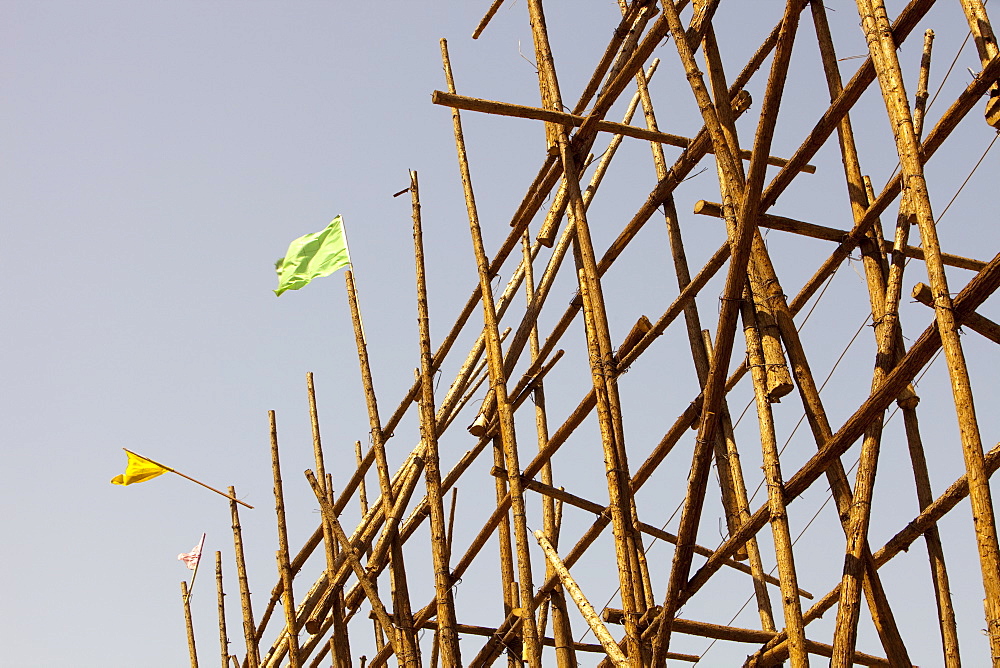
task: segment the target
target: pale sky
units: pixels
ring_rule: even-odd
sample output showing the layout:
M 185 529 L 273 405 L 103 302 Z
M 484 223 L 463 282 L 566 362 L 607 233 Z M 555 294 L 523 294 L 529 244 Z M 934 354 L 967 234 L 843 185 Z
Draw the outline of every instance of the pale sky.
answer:
M 174 668 L 188 661 L 178 583 L 190 574 L 175 557 L 208 535 L 193 602 L 201 665 L 218 665 L 213 552 L 223 551 L 231 652 L 244 655 L 228 504 L 223 498 L 171 475 L 124 489 L 107 482 L 125 466 L 124 446 L 220 488 L 233 485 L 254 509 L 240 511 L 257 614 L 278 578 L 266 411 L 277 411 L 291 544 L 296 551 L 320 520 L 302 471 L 313 466 L 304 374 L 315 372 L 327 461 L 338 490 L 354 469 L 353 441 L 367 442 L 368 425 L 341 273 L 277 299 L 273 264 L 292 240 L 344 215 L 383 421 L 394 411 L 419 366 L 409 197 L 391 197 L 409 185 L 408 169 L 420 172 L 434 348 L 475 286 L 476 276 L 448 109 L 430 104 L 431 91 L 445 88 L 438 39 L 448 38 L 459 94 L 538 106 L 538 90 L 525 3 L 508 1 L 479 41 L 469 39 L 488 2 L 163 2 L 0 0 L 0 260 L 4 269 L 2 373 L 4 561 L 0 664 L 34 667 Z M 511 215 L 544 158 L 544 133 L 539 122 L 464 113 L 472 174 L 489 255 L 506 235 Z M 682 325 L 678 322 L 622 380 L 631 466 L 636 467 L 698 391 Z M 661 216 L 654 217 L 605 280 L 616 345 L 641 313 L 655 320 L 678 293 Z M 617 3 L 548 3 L 550 31 L 565 104 L 573 105 L 618 21 Z M 996 193 L 1000 148 L 989 153 L 939 225 L 944 251 L 989 261 L 1000 247 Z M 941 657 L 923 542 L 883 569 L 884 582 L 915 664 L 936 665 Z M 863 322 L 868 308 L 860 261 L 842 267 L 803 332 L 816 376 L 822 380 Z M 967 502 L 942 526 L 967 665 L 986 660 L 981 583 Z M 790 156 L 829 104 L 808 11 L 802 19 L 773 153 Z M 647 143 L 627 139 L 589 215 L 600 255 L 656 184 Z M 771 212 L 845 230 L 852 225 L 835 138 L 813 159 L 818 174 L 801 176 Z M 937 360 L 918 389 L 928 412 L 922 425 L 936 495 L 964 472 L 944 364 Z M 871 544 L 880 546 L 918 513 L 899 415 L 887 427 Z M 997 133 L 983 122 L 980 104 L 928 165 L 932 201 L 939 216 Z M 732 78 L 781 15 L 784 2 L 723 3 L 716 26 Z M 936 91 L 968 31 L 957 2 L 941 2 L 915 29 L 901 54 L 911 100 L 924 29 L 937 33 L 930 91 Z M 712 162 L 707 159 L 676 194 L 690 260 L 696 270 L 726 238 L 722 222 L 690 213 L 695 200 L 720 200 Z M 831 503 L 799 543 L 801 587 L 821 596 L 838 581 L 844 544 Z M 555 462 L 557 485 L 602 503 L 607 501 L 596 420 L 589 419 Z M 702 124 L 670 41 L 654 53 L 665 61 L 651 85 L 661 130 L 689 136 Z M 642 519 L 675 532 L 695 432 L 690 432 L 637 500 Z M 853 114 L 864 169 L 879 192 L 897 164 L 881 97 L 873 85 Z M 868 395 L 873 355 L 871 329 L 866 326 L 823 394 L 835 430 Z M 503 618 L 492 543 L 456 591 L 460 622 L 495 627 Z M 971 331 L 965 337 L 986 448 L 1000 440 L 996 346 Z M 585 394 L 589 381 L 579 321 L 561 346 L 568 350 L 547 388 L 553 430 Z M 767 239 L 786 293 L 793 295 L 834 246 L 772 232 Z M 493 507 L 488 452 L 459 485 L 456 550 L 463 552 Z M 699 593 L 682 614 L 726 625 L 752 593 L 749 577 L 733 575 Z M 867 52 L 853 2 L 828 8 L 846 82 Z M 616 592 L 608 537 L 573 571 L 597 608 Z M 962 51 L 928 120 L 931 126 L 981 67 L 971 43 Z M 427 603 L 433 586 L 425 530 L 408 553 L 414 607 Z M 446 470 L 475 442 L 463 428 L 476 414 L 472 404 L 441 441 Z M 725 536 L 717 488 L 711 488 L 698 542 L 714 547 Z M 792 508 L 793 536 L 802 530 L 826 499 L 821 483 Z M 805 425 L 795 432 L 784 464 L 788 478 L 816 448 Z M 390 443 L 390 462 L 397 465 L 419 439 L 413 410 Z M 673 549 L 658 543 L 649 551 L 656 597 L 663 597 Z M 542 324 L 544 337 L 575 292 L 566 276 L 558 282 Z M 911 343 L 930 321 L 930 310 L 904 299 L 904 332 Z M 733 665 L 756 648 L 719 643 L 701 665 Z M 470 325 L 445 366 L 438 392 L 443 393 L 476 334 Z M 715 328 L 720 282 L 714 281 L 699 298 L 703 326 Z M 802 414 L 792 395 L 776 407 L 782 443 Z M 567 550 L 593 518 L 568 508 L 563 542 Z M 761 478 L 753 433 L 743 438 L 750 492 Z M 701 655 L 711 641 L 677 635 L 674 650 Z M 883 653 L 864 611 L 859 650 Z M 759 103 L 740 121 L 741 143 L 751 146 Z M 835 611 L 809 628 L 809 636 L 829 643 Z M 354 653 L 372 655 L 369 625 L 362 621 Z M 730 403 L 736 417 L 750 396 L 745 381 Z M 927 279 L 922 263 L 912 263 L 905 286 Z M 752 604 L 732 624 L 758 628 Z M 317 560 L 295 586 L 303 594 L 321 565 Z M 956 293 L 973 274 L 949 268 Z M 473 657 L 482 640 L 468 636 L 462 650 Z M 1000 320 L 996 297 L 979 311 Z M 761 98 L 766 70 L 747 89 Z M 525 463 L 535 444 L 525 423 Z M 897 207 L 883 215 L 890 238 Z M 752 408 L 742 428 L 755 429 Z M 352 503 L 344 525 L 357 521 Z

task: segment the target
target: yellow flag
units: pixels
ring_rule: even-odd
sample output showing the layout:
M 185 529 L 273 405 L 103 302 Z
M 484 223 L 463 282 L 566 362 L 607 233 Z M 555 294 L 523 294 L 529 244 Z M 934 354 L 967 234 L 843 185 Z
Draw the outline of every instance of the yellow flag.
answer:
M 127 467 L 125 473 L 117 476 L 111 480 L 111 484 L 122 485 L 127 485 L 146 481 L 173 470 L 126 450 L 128 461 Z

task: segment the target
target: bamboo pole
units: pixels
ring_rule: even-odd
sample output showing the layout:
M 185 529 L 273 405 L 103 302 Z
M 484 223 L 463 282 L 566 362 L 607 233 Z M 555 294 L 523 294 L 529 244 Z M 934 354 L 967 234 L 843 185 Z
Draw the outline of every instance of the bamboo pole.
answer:
M 563 585 L 577 605 L 578 609 L 613 662 L 615 666 L 625 667 L 631 665 L 630 660 L 622 653 L 617 644 L 575 581 L 542 531 L 535 531 L 534 536 L 542 548 L 549 563 L 558 575 Z
M 781 587 L 784 616 L 789 642 L 790 659 L 793 666 L 809 666 L 801 608 L 788 519 L 784 498 L 784 486 L 782 478 L 769 390 L 769 383 L 764 352 L 752 302 L 749 293 L 743 304 L 743 320 L 747 341 L 749 366 L 753 382 L 761 440 L 763 464 L 770 514 L 770 520 Z
M 899 253 L 895 253 L 891 268 L 882 253 L 875 252 L 875 247 L 884 247 L 880 224 L 876 223 L 870 231 L 870 243 L 862 244 L 863 257 L 870 293 L 880 359 L 894 364 L 903 354 L 904 344 L 898 315 L 899 303 L 902 292 L 902 278 L 905 265 Z M 960 666 L 957 631 L 948 578 L 940 537 L 936 527 L 932 527 L 925 534 L 937 607 L 945 666 Z M 911 387 L 907 387 L 908 396 L 902 396 L 896 401 L 903 413 L 905 430 L 917 491 L 918 502 L 922 508 L 931 503 L 933 498 L 919 430 L 916 408 L 919 399 Z M 917 97 L 916 114 L 922 118 L 923 104 L 927 97 L 927 83 L 933 32 L 926 31 Z M 898 216 L 895 247 L 905 243 L 911 212 L 909 202 L 904 199 Z M 870 179 L 863 177 L 867 203 L 875 200 Z M 864 467 L 872 464 L 859 461 L 859 483 Z M 914 125 L 918 137 L 920 124 L 918 120 Z M 841 601 L 847 595 L 841 587 Z
M 715 439 L 714 449 L 728 531 L 735 531 L 742 519 L 740 515 L 746 512 L 745 488 L 740 495 L 740 489 L 744 487 L 738 457 L 733 460 L 737 468 L 730 467 L 729 449 L 735 454 L 735 444 L 729 419 L 727 404 L 723 400 L 721 428 Z M 709 27 L 706 32 L 703 47 L 720 123 L 728 144 L 732 150 L 739 152 L 738 137 L 735 130 L 734 114 L 730 101 L 723 68 L 713 28 Z M 708 376 L 710 365 L 711 338 L 707 331 L 703 332 L 697 310 L 696 302 L 692 301 L 685 309 L 685 323 L 699 385 L 703 388 Z M 674 201 L 672 195 L 663 204 L 678 283 L 681 288 L 691 281 Z M 755 592 L 763 629 L 774 629 L 774 623 L 770 602 L 765 589 L 759 585 L 759 580 L 755 577 Z M 667 175 L 661 149 L 654 147 L 654 161 L 659 179 Z M 646 92 L 643 99 L 648 125 L 656 123 Z M 747 550 L 754 551 L 756 546 L 749 545 L 736 556 L 741 560 L 749 557 Z M 742 165 L 738 162 L 736 167 L 742 171 Z
M 314 629 L 318 629 L 325 615 L 332 613 L 335 619 L 334 626 L 334 645 L 336 650 L 333 654 L 334 668 L 350 668 L 350 646 L 347 630 L 342 623 L 342 591 L 335 589 L 327 597 L 328 603 L 320 607 L 317 613 L 306 622 L 305 627 L 308 632 L 313 633 Z M 325 483 L 327 479 L 325 468 L 313 373 L 307 372 L 307 393 L 313 442 L 315 465 L 320 478 Z M 327 572 L 332 577 L 337 556 L 336 541 L 328 524 L 322 521 L 323 538 Z M 323 488 L 332 493 L 332 482 Z
M 769 400 L 776 403 L 794 388 L 782 348 L 773 310 L 766 298 L 766 285 L 770 277 L 762 274 L 758 266 L 760 262 L 753 258 L 748 269 L 752 297 L 754 301 L 764 358 Z M 728 92 L 723 65 L 713 29 L 709 27 L 704 38 L 704 51 L 713 97 L 723 136 L 734 155 L 739 154 L 739 139 L 732 110 L 728 102 Z M 736 173 L 727 175 L 721 163 L 717 163 L 720 181 L 720 192 L 734 212 L 737 208 L 737 192 L 746 185 L 742 162 L 735 161 Z M 727 221 L 735 221 L 735 215 L 729 215 Z M 752 246 L 751 257 L 759 253 Z M 755 232 L 754 245 L 758 246 Z
M 945 561 L 942 542 L 937 526 L 933 525 L 928 528 L 924 535 L 931 572 L 942 642 L 944 665 L 950 668 L 958 668 L 961 664 L 959 642 L 956 617 L 951 595 L 950 583 Z M 908 446 L 917 489 L 918 507 L 922 511 L 929 507 L 933 501 L 927 464 L 919 430 L 915 407 L 902 407 Z
M 399 642 L 391 645 L 403 653 L 396 656 L 408 667 L 420 665 L 420 652 L 414 629 L 408 620 L 412 619 L 403 553 L 398 538 L 398 528 L 395 521 L 391 520 L 394 497 L 384 445 L 384 433 L 380 422 L 359 306 L 352 272 L 348 270 L 344 273 L 354 329 L 369 420 L 381 495 L 381 506 L 383 521 L 383 534 L 387 540 L 391 554 L 390 566 L 392 597 L 398 625 L 395 629 L 384 629 L 400 635 Z
M 573 644 L 573 634 L 566 601 L 562 587 L 553 588 L 548 600 L 551 611 L 554 643 L 558 668 L 576 668 L 577 661 Z M 535 408 L 535 422 L 539 450 L 543 450 L 549 439 L 549 433 L 543 382 L 537 382 L 532 391 L 532 397 Z M 546 498 L 542 505 L 543 529 L 547 538 L 554 547 L 558 547 L 561 512 L 557 513 L 555 500 Z M 528 304 L 532 303 L 535 297 L 535 285 L 530 252 L 529 234 L 526 229 L 522 242 L 522 251 L 525 268 L 525 297 Z M 530 329 L 529 346 L 532 362 L 538 359 L 539 349 L 537 320 Z M 543 484 L 553 485 L 551 459 L 543 465 L 540 474 Z M 539 628 L 541 637 L 545 635 L 545 616 L 540 614 Z M 546 562 L 546 580 L 551 576 L 551 565 Z
M 760 227 L 779 230 L 813 238 L 841 243 L 852 233 L 847 230 L 839 229 L 781 216 L 767 214 L 760 216 L 759 223 Z M 985 262 L 948 253 L 942 253 L 942 262 L 946 265 L 975 271 L 979 271 L 985 266 Z M 881 246 L 883 251 L 899 252 L 904 257 L 924 260 L 924 252 L 922 248 L 905 244 L 900 251 L 896 251 L 893 243 L 883 239 Z M 693 213 L 718 218 L 723 218 L 722 204 L 701 200 L 695 204 Z
M 222 668 L 228 668 L 229 664 L 229 658 L 228 647 L 229 641 L 226 627 L 226 623 L 222 569 L 222 558 L 221 551 L 216 551 L 215 555 L 218 615 L 221 658 L 221 664 Z
M 724 505 L 727 510 L 727 526 L 730 533 L 749 518 L 748 499 L 731 419 L 727 404 L 724 399 L 721 403 L 720 430 L 715 440 L 714 449 Z M 732 103 L 713 29 L 708 27 L 703 46 L 722 131 L 731 149 L 739 151 L 739 143 L 734 122 L 738 114 Z M 685 310 L 685 322 L 699 384 L 703 390 L 711 367 L 712 344 L 709 333 L 702 330 L 695 300 L 691 301 Z M 771 630 L 775 628 L 770 598 L 766 586 L 759 548 L 755 536 L 737 553 L 736 559 L 749 559 L 753 575 L 754 591 L 763 630 Z M 683 289 L 691 281 L 675 205 L 672 196 L 664 202 L 665 218 L 679 287 Z M 772 395 L 776 398 L 791 387 L 785 364 L 783 378 L 773 371 L 770 376 L 774 381 Z M 654 161 L 661 180 L 666 174 L 661 150 L 654 146 Z M 656 125 L 647 93 L 644 97 L 644 108 L 648 107 L 646 123 Z M 784 364 L 778 343 L 775 363 Z
M 231 486 L 228 488 L 234 541 L 234 547 L 241 601 L 241 607 L 246 648 L 246 663 L 249 668 L 257 668 L 260 663 L 260 658 L 257 637 L 252 609 L 251 596 L 248 583 L 241 528 L 235 497 L 235 488 Z
M 611 509 L 622 598 L 627 615 L 634 614 L 636 619 L 646 607 L 641 542 L 633 521 L 635 510 L 628 488 L 628 467 L 621 421 L 620 402 L 614 380 L 614 360 L 603 296 L 583 198 L 579 188 L 578 168 L 564 127 L 554 126 L 551 135 L 556 141 L 567 189 L 569 224 L 575 228 L 575 251 L 593 379 L 597 401 L 598 417 L 604 447 Z M 546 91 L 552 100 L 559 100 L 558 85 L 541 0 L 529 0 L 528 5 L 544 101 Z M 642 666 L 642 655 L 633 619 L 627 619 L 625 626 L 628 639 L 629 666 Z
M 502 4 L 504 0 L 494 0 L 472 34 L 472 39 L 477 39 L 485 29 Z
M 1000 325 L 991 320 L 980 315 L 979 313 L 973 312 L 966 317 L 962 323 L 963 326 L 968 327 L 987 338 L 996 343 L 1000 343 Z M 926 306 L 933 307 L 933 301 L 932 292 L 929 286 L 921 282 L 917 282 L 914 286 L 911 292 L 912 298 Z
M 533 586 L 527 540 L 527 529 L 523 493 L 517 473 L 520 469 L 512 414 L 507 395 L 502 353 L 500 346 L 496 312 L 489 271 L 482 239 L 468 165 L 459 112 L 454 109 L 452 113 L 460 170 L 462 178 L 474 251 L 478 267 L 486 333 L 486 347 L 492 390 L 496 398 L 501 437 L 507 469 L 513 473 L 509 481 L 513 514 L 518 567 L 519 586 L 522 600 L 530 601 L 533 591 Z M 530 614 L 524 617 L 523 632 L 528 664 L 533 668 L 540 667 L 540 655 L 534 617 Z M 456 92 L 445 40 L 441 40 L 441 49 L 449 91 Z
M 432 358 L 423 247 L 423 237 L 417 172 L 410 170 L 410 189 L 412 209 L 414 250 L 416 269 L 417 299 L 422 390 L 420 400 L 420 430 L 424 448 L 424 469 L 430 518 L 431 541 L 435 588 L 438 603 L 437 616 L 439 623 L 437 638 L 441 659 L 445 665 L 462 665 L 458 636 L 453 626 L 457 623 L 451 589 L 453 583 L 450 574 L 446 524 L 441 489 L 440 458 L 438 450 L 435 415 Z
M 186 581 L 181 581 L 181 590 L 183 607 L 191 668 L 198 668 L 198 660 L 190 605 L 188 587 Z
M 278 446 L 275 412 L 273 410 L 268 412 L 270 427 L 270 441 L 273 477 L 279 548 L 276 554 L 279 574 L 283 583 L 283 605 L 287 631 L 286 638 L 288 649 L 289 665 L 293 668 L 299 668 L 301 664 L 298 646 L 298 630 L 292 586 L 292 575 L 290 570 L 287 531 Z
M 364 477 L 362 475 L 358 488 L 359 503 L 362 518 L 368 514 L 369 510 L 366 485 Z M 381 649 L 386 643 L 386 639 L 381 627 L 376 620 L 373 623 L 376 646 L 377 649 Z M 363 458 L 361 445 L 360 441 L 355 441 L 355 452 L 357 465 L 360 470 L 363 464 Z M 370 547 L 365 554 L 370 559 L 372 555 L 372 551 Z M 377 582 L 373 583 L 377 586 Z
M 897 129 L 896 142 L 906 186 L 914 208 L 922 242 L 927 255 L 926 264 L 930 284 L 934 293 L 936 320 L 948 366 L 956 412 L 960 427 L 963 454 L 970 483 L 970 498 L 985 592 L 985 610 L 994 666 L 1000 666 L 1000 548 L 989 485 L 984 473 L 983 450 L 965 358 L 956 323 L 947 281 L 940 258 L 940 249 L 919 152 L 919 141 L 915 134 L 909 105 L 905 96 L 899 62 L 891 36 L 881 33 L 889 23 L 882 0 L 858 0 L 858 9 L 876 68 L 890 120 Z
M 330 593 L 332 601 L 332 614 L 333 638 L 335 645 L 346 664 L 350 664 L 351 649 L 346 616 L 345 598 L 342 585 L 335 585 Z M 327 481 L 326 490 L 328 502 L 333 506 L 334 499 L 332 474 L 326 473 Z M 382 638 L 383 634 L 380 626 L 376 632 L 376 637 Z M 334 551 L 334 556 L 339 558 L 339 549 Z
M 692 547 L 699 522 L 707 479 L 710 447 L 717 427 L 724 375 L 731 356 L 739 301 L 748 265 L 766 164 L 760 157 L 768 153 L 792 43 L 797 25 L 797 2 L 790 0 L 786 8 L 772 66 L 771 76 L 762 105 L 760 122 L 738 219 L 730 236 L 731 256 L 716 335 L 715 353 L 704 391 L 704 404 L 678 536 L 678 546 L 675 552 L 668 587 L 653 646 L 652 666 L 663 666 L 663 653 L 669 649 L 671 621 L 679 605 L 678 601 L 691 566 Z M 664 10 L 676 47 L 716 150 L 717 162 L 730 183 L 739 183 L 736 167 L 720 125 L 719 119 L 686 41 L 676 9 L 671 3 L 665 3 Z
M 989 20 L 985 7 L 985 3 L 981 0 L 960 0 L 965 14 L 983 66 L 985 67 L 989 61 L 997 57 L 999 52 L 996 37 Z M 985 109 L 986 122 L 1000 131 L 1000 84 L 994 84 L 990 91 L 990 96 Z
M 465 96 L 434 90 L 431 99 L 433 104 L 465 110 L 502 116 L 544 121 L 548 124 L 555 124 L 564 128 L 581 127 L 588 117 L 553 110 Z M 646 140 L 657 144 L 683 148 L 690 147 L 694 139 L 647 128 L 642 128 L 625 123 L 602 120 L 596 124 L 596 130 L 637 139 Z M 788 160 L 774 156 L 768 156 L 768 165 L 783 167 L 788 164 Z M 809 164 L 804 164 L 798 170 L 802 172 L 812 174 L 816 173 L 816 166 Z M 751 151 L 740 151 L 739 156 L 745 160 L 750 160 Z M 714 150 L 710 147 L 708 153 Z
M 866 576 L 864 563 L 868 560 L 867 527 L 881 437 L 881 418 L 868 427 L 863 444 L 853 501 L 847 514 L 847 547 L 837 626 L 835 632 L 833 665 L 843 665 L 852 660 L 860 610 L 858 598 Z M 876 257 L 866 252 L 864 260 L 873 315 L 877 328 L 876 336 L 878 351 L 873 388 L 882 382 L 892 363 L 892 352 L 898 333 L 893 316 L 898 300 L 886 295 L 881 269 Z M 866 195 L 850 120 L 846 115 L 837 127 L 854 221 L 861 220 L 871 199 Z M 842 85 L 824 8 L 820 3 L 812 2 L 812 11 L 831 100 L 835 100 L 842 91 Z M 881 632 L 886 605 L 879 603 L 873 609 L 873 619 L 890 656 L 903 657 L 900 643 L 894 639 L 895 633 L 888 634 Z M 842 480 L 838 480 L 838 505 L 843 517 L 849 495 Z M 869 585 L 869 596 L 880 598 L 873 570 L 869 568 L 867 575 L 872 581 Z M 881 247 L 880 238 L 862 245 L 862 248 Z M 825 436 L 828 429 L 820 420 L 819 431 Z M 870 231 L 868 239 L 875 239 Z

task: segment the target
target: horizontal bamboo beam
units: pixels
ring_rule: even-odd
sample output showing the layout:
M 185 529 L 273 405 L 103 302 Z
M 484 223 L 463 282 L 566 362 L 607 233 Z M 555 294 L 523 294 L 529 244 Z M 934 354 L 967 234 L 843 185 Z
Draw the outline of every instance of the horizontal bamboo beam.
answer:
M 592 513 L 601 516 L 608 512 L 608 508 L 558 488 L 548 485 L 534 479 L 521 476 L 524 488 L 555 499 L 572 506 Z M 672 544 L 676 544 L 677 536 L 666 531 L 644 522 L 639 522 L 637 526 L 641 532 Z M 752 574 L 750 567 L 736 560 L 728 559 L 726 565 L 748 574 Z M 700 545 L 695 545 L 694 550 L 697 554 L 707 557 L 713 555 L 713 550 Z M 507 470 L 494 466 L 490 472 L 494 477 L 507 478 Z M 780 581 L 773 576 L 765 575 L 763 579 L 774 586 L 780 586 Z M 813 594 L 800 588 L 799 593 L 803 598 L 814 599 Z
M 767 642 L 777 636 L 777 632 L 721 625 L 681 618 L 675 618 L 672 630 L 683 634 L 728 641 L 755 644 Z M 887 667 L 891 665 L 887 659 L 855 651 L 853 663 L 865 666 Z M 810 653 L 826 657 L 832 656 L 832 646 L 814 641 L 806 640 L 807 648 Z M 623 611 L 615 608 L 605 608 L 602 615 L 604 622 L 612 624 L 621 624 L 623 617 Z
M 962 326 L 967 326 L 982 335 L 996 343 L 1000 344 L 1000 325 L 974 311 L 963 318 Z M 917 301 L 925 305 L 933 308 L 933 299 L 930 287 L 919 281 L 914 287 L 911 295 Z
M 461 634 L 483 637 L 490 637 L 496 633 L 496 628 L 483 626 L 464 624 L 458 623 L 455 628 Z M 590 643 L 574 642 L 573 646 L 576 651 L 605 654 L 605 649 L 600 643 Z M 666 658 L 683 661 L 694 662 L 699 661 L 700 656 L 678 653 L 670 653 Z M 415 626 L 421 629 L 437 629 L 437 619 L 429 619 L 422 621 L 418 621 Z M 556 640 L 551 637 L 539 637 L 539 641 L 543 646 L 555 647 Z M 371 619 L 373 613 L 369 613 Z
M 850 235 L 850 231 L 823 226 L 791 218 L 767 214 L 762 214 L 758 220 L 759 226 L 797 234 L 808 237 L 841 243 Z M 982 261 L 942 252 L 942 260 L 945 265 L 976 271 L 980 271 L 987 264 Z M 700 200 L 695 205 L 693 213 L 722 219 L 722 204 Z M 907 245 L 902 252 L 904 256 L 921 260 L 925 259 L 923 248 Z M 893 242 L 882 239 L 882 248 L 883 252 L 893 252 Z
M 465 96 L 435 90 L 432 94 L 432 103 L 457 109 L 557 123 L 569 127 L 581 127 L 588 117 L 534 107 Z M 596 123 L 597 130 L 682 148 L 690 147 L 692 139 L 677 135 L 656 131 L 616 122 L 601 120 Z M 788 161 L 777 157 L 768 157 L 768 164 L 781 167 L 785 166 Z M 816 166 L 807 164 L 801 167 L 800 171 L 812 174 L 816 172 Z M 749 161 L 752 152 L 743 149 L 741 157 Z M 710 147 L 708 152 L 714 152 Z

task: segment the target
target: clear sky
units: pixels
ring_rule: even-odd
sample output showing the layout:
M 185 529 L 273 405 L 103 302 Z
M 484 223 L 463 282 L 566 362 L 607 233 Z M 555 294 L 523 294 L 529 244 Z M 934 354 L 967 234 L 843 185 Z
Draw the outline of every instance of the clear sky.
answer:
M 243 655 L 228 505 L 224 499 L 172 475 L 126 489 L 108 484 L 125 466 L 124 446 L 218 487 L 232 485 L 255 510 L 241 511 L 255 605 L 260 611 L 278 576 L 266 411 L 276 409 L 293 550 L 312 532 L 320 519 L 301 471 L 313 467 L 304 374 L 315 371 L 328 464 L 339 490 L 354 468 L 353 441 L 366 441 L 368 428 L 341 274 L 275 299 L 273 264 L 294 237 L 321 229 L 338 213 L 346 220 L 383 420 L 396 408 L 418 364 L 409 197 L 392 198 L 419 171 L 428 257 L 433 346 L 440 342 L 477 281 L 447 108 L 431 105 L 430 92 L 444 87 L 438 38 L 448 37 L 459 93 L 537 106 L 538 91 L 525 3 L 507 2 L 480 40 L 469 39 L 487 2 L 163 2 L 0 0 L 0 262 L 3 268 L 0 408 L 3 418 L 2 660 L 3 665 L 167 668 L 188 661 L 178 585 L 189 573 L 176 558 L 207 532 L 206 554 L 223 551 L 232 651 Z M 537 122 L 464 114 L 487 251 L 491 255 L 544 156 L 544 132 Z M 682 327 L 678 323 L 622 381 L 632 466 L 636 466 L 698 391 Z M 640 314 L 656 319 L 677 294 L 662 219 L 656 215 L 606 280 L 616 344 Z M 550 30 L 565 101 L 575 102 L 618 20 L 617 3 L 549 3 Z M 996 198 L 1000 149 L 992 150 L 947 213 L 940 228 L 945 251 L 989 261 L 1000 247 Z M 860 263 L 843 266 L 803 332 L 816 375 L 823 379 L 869 313 Z M 940 655 L 923 543 L 885 569 L 887 589 L 915 663 L 935 665 Z M 981 587 L 968 507 L 963 503 L 943 529 L 968 666 L 986 659 Z M 788 156 L 829 104 L 808 12 L 804 14 L 773 153 Z M 628 139 L 590 215 L 600 254 L 656 184 L 647 144 Z M 845 230 L 852 226 L 835 139 L 813 161 L 819 173 L 800 177 L 772 212 Z M 944 365 L 937 361 L 919 389 L 935 494 L 964 472 Z M 918 512 L 898 415 L 888 429 L 871 541 L 879 546 Z M 994 137 L 979 107 L 928 166 L 934 210 L 940 215 Z M 784 2 L 723 3 L 717 27 L 732 78 L 781 15 Z M 912 99 L 923 29 L 938 33 L 930 91 L 936 91 L 968 31 L 957 2 L 942 2 L 922 21 L 901 54 Z M 830 504 L 801 542 L 800 586 L 820 596 L 838 581 L 844 543 Z M 699 267 L 726 237 L 720 221 L 690 214 L 694 201 L 720 199 L 711 161 L 676 194 L 692 267 Z M 661 130 L 690 136 L 702 123 L 669 41 L 654 54 L 665 60 L 652 85 Z M 854 114 L 863 165 L 879 192 L 896 165 L 894 149 L 880 96 L 873 86 Z M 873 351 L 871 329 L 866 328 L 823 394 L 835 429 L 868 395 Z M 556 463 L 556 484 L 603 503 L 607 499 L 594 419 Z M 588 381 L 581 323 L 574 323 L 549 388 L 552 425 L 558 426 L 586 391 Z M 996 346 L 972 333 L 965 335 L 986 447 L 1000 440 Z M 502 619 L 493 544 L 456 592 L 461 622 L 494 626 Z M 639 498 L 642 519 L 663 526 L 681 499 L 694 436 L 692 431 Z M 770 233 L 767 239 L 786 293 L 793 295 L 834 246 Z M 488 462 L 483 461 L 459 487 L 456 550 L 464 550 L 494 503 Z M 752 592 L 741 575 L 694 598 L 683 615 L 725 624 Z M 852 2 L 828 8 L 846 81 L 867 52 Z M 203 666 L 218 657 L 212 568 L 201 570 L 193 607 Z M 617 584 L 608 540 L 574 572 L 596 607 L 612 597 Z M 964 48 L 928 117 L 932 125 L 980 67 L 971 43 Z M 441 442 L 446 470 L 475 442 L 460 422 L 475 416 L 473 405 Z M 414 605 L 429 601 L 432 573 L 423 547 L 412 548 Z M 699 542 L 714 547 L 724 530 L 718 500 L 710 494 Z M 789 477 L 816 447 L 804 425 L 792 438 L 785 472 Z M 801 531 L 826 498 L 821 484 L 794 507 L 793 534 Z M 412 415 L 396 431 L 389 457 L 397 465 L 419 438 Z M 656 597 L 663 598 L 672 549 L 656 544 L 650 553 Z M 930 322 L 930 311 L 906 300 L 903 315 L 910 342 Z M 574 292 L 564 276 L 543 319 L 543 337 Z M 791 396 L 777 408 L 782 442 L 802 415 L 798 400 Z M 703 665 L 734 665 L 754 646 L 714 647 Z M 714 327 L 720 283 L 714 282 L 700 299 L 704 327 Z M 565 546 L 571 545 L 591 518 L 567 509 Z M 441 394 L 472 341 L 466 332 L 441 376 Z M 760 480 L 752 431 L 744 438 L 751 491 Z M 751 146 L 759 103 L 740 123 L 742 144 Z M 882 654 L 869 622 L 863 621 L 860 649 Z M 678 637 L 676 650 L 702 654 L 710 641 Z M 828 643 L 834 612 L 809 632 Z M 751 605 L 733 624 L 755 628 L 759 621 Z M 913 263 L 905 288 L 926 278 L 922 264 Z M 972 275 L 949 269 L 956 293 Z M 749 397 L 745 388 L 731 402 L 737 416 Z M 759 100 L 766 76 L 762 73 L 748 89 Z M 995 297 L 980 312 L 1000 320 Z M 357 637 L 356 654 L 371 653 L 370 642 Z M 480 642 L 471 637 L 462 646 L 472 656 Z M 884 215 L 890 237 L 896 208 Z

